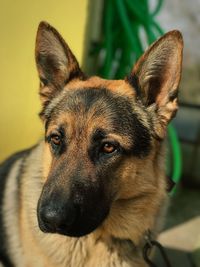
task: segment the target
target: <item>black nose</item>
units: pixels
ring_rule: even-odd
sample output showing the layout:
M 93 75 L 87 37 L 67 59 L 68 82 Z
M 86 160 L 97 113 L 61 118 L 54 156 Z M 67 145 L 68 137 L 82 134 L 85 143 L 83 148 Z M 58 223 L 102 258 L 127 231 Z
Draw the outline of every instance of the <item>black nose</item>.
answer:
M 71 227 L 76 219 L 76 218 L 78 214 L 78 208 L 73 205 L 73 203 L 68 203 L 64 205 L 54 203 L 50 203 L 39 208 L 39 225 L 42 231 L 47 232 L 56 232 L 60 233 L 68 231 Z

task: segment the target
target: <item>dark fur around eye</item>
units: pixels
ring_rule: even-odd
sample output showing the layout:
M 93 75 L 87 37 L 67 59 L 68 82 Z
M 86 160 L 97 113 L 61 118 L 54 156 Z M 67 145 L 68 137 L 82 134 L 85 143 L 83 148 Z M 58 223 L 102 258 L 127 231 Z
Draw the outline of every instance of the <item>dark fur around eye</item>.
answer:
M 49 143 L 51 147 L 52 153 L 56 156 L 60 155 L 64 150 L 66 146 L 66 142 L 64 140 L 64 133 L 60 128 L 58 131 L 50 133 L 45 139 L 45 141 Z
M 105 141 L 99 140 L 95 142 L 94 142 L 92 146 L 89 150 L 89 152 L 88 150 L 89 156 L 92 162 L 97 163 L 106 160 L 106 161 L 120 154 L 121 154 L 122 150 L 123 150 L 118 143 L 119 142 L 111 141 Z M 110 147 L 107 152 L 107 146 L 111 146 Z M 106 150 L 105 148 L 106 145 Z M 109 149 L 112 148 L 114 149 Z

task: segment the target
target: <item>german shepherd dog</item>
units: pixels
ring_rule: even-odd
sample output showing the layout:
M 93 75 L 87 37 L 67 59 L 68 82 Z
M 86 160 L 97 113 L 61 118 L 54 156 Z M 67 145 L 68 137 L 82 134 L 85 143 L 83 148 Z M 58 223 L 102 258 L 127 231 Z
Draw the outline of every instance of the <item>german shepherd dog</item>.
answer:
M 165 168 L 165 138 L 167 125 L 177 111 L 177 92 L 181 73 L 183 40 L 179 31 L 168 32 L 151 46 L 137 62 L 129 75 L 122 80 L 107 80 L 97 77 L 88 77 L 82 72 L 74 55 L 59 33 L 46 22 L 41 22 L 38 29 L 36 41 L 36 62 L 40 80 L 40 94 L 42 105 L 40 116 L 44 122 L 45 132 L 45 139 L 30 149 L 18 153 L 6 160 L 0 167 L 1 208 L 0 219 L 1 256 L 2 266 L 31 267 L 142 267 L 147 266 L 142 255 L 146 235 L 148 231 L 156 238 L 167 203 Z

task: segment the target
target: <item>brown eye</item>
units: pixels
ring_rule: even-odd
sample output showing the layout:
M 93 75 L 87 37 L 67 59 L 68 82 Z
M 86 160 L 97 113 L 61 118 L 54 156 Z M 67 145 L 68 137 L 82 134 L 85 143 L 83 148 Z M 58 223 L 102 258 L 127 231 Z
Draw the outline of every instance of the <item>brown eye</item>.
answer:
M 54 145 L 59 146 L 61 143 L 61 137 L 58 135 L 52 135 L 51 138 L 51 143 Z
M 110 143 L 105 143 L 102 148 L 102 152 L 105 153 L 110 154 L 108 153 L 112 153 L 116 150 L 116 146 Z

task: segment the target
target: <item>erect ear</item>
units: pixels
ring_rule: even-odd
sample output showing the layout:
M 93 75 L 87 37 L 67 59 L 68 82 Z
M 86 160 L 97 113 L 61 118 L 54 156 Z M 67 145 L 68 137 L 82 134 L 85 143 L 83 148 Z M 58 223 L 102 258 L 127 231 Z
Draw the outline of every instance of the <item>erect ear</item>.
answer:
M 44 105 L 48 103 L 56 94 L 60 92 L 65 84 L 71 80 L 75 78 L 83 79 L 84 76 L 75 57 L 66 43 L 59 33 L 55 29 L 45 22 L 40 22 L 37 33 L 35 55 L 37 67 L 41 83 L 40 89 L 40 93 L 41 99 Z
M 156 126 L 157 135 L 161 138 L 164 136 L 167 124 L 175 114 L 178 107 L 177 102 L 178 88 L 181 75 L 183 42 L 182 36 L 179 31 L 174 30 L 174 31 L 169 32 L 155 42 L 150 47 L 136 63 L 129 77 L 127 77 L 128 82 L 132 84 L 133 87 L 137 87 L 138 97 L 149 110 L 154 109 L 157 115 L 157 119 L 158 125 Z

